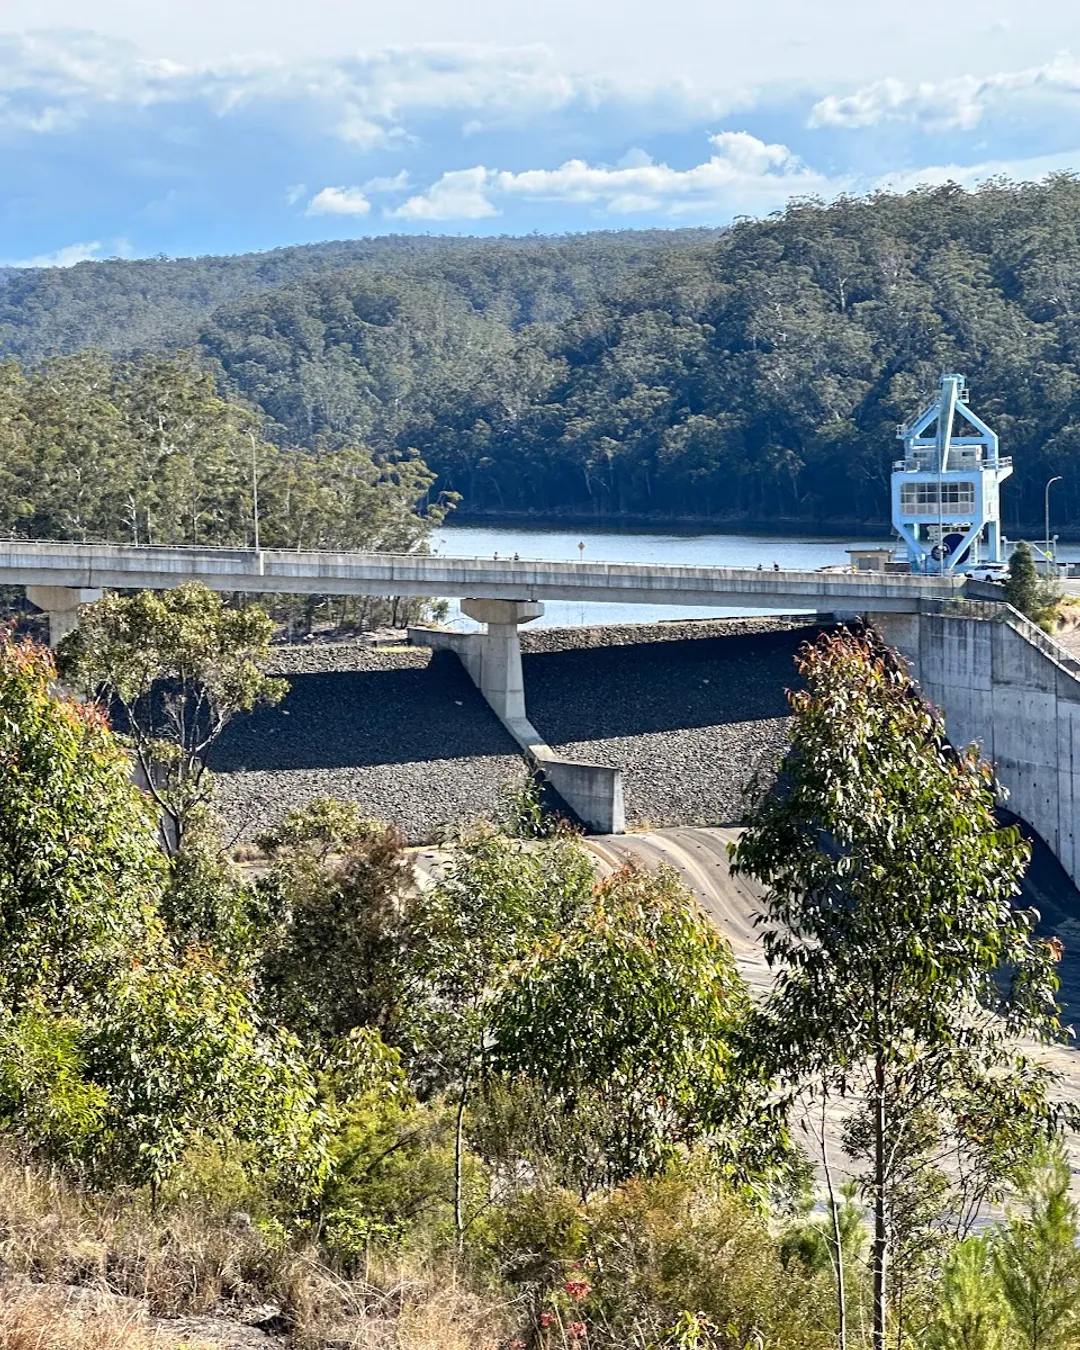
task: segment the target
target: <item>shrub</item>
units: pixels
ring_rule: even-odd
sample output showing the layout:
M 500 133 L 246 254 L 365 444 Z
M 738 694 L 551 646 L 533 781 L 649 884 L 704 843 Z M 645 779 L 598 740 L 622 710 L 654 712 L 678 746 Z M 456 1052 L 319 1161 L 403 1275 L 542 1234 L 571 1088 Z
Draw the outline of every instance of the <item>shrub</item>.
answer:
M 592 1350 L 622 1350 L 629 1345 L 661 1343 L 688 1310 L 714 1325 L 716 1350 L 741 1350 L 756 1337 L 789 1350 L 824 1350 L 834 1344 L 829 1286 L 795 1262 L 784 1265 L 778 1245 L 762 1216 L 724 1185 L 688 1170 L 645 1181 L 634 1181 L 583 1204 L 564 1191 L 525 1194 L 508 1203 L 493 1227 L 491 1250 L 509 1280 L 530 1290 L 533 1312 L 525 1333 L 541 1346 L 545 1321 L 565 1327 L 570 1320 L 582 1322 Z

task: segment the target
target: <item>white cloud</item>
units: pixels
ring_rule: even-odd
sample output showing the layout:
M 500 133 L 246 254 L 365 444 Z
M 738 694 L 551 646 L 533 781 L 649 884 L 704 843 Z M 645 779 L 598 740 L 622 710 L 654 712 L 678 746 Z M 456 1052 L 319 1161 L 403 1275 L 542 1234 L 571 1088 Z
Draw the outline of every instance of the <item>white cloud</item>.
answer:
M 303 105 L 316 111 L 322 131 L 365 153 L 415 139 L 405 124 L 438 116 L 455 116 L 473 131 L 498 126 L 530 127 L 540 117 L 577 110 L 591 113 L 604 106 L 643 111 L 648 119 L 674 126 L 720 114 L 747 100 L 745 95 L 698 89 L 681 81 L 632 86 L 561 68 L 550 50 L 538 45 L 508 47 L 470 43 L 413 45 L 344 58 L 288 61 L 271 56 L 234 57 L 196 66 L 142 57 L 133 46 L 96 35 L 65 30 L 0 35 L 0 130 L 43 133 L 67 130 L 89 116 L 95 105 L 129 105 L 140 108 L 166 104 L 203 103 L 222 118 L 250 106 L 274 102 Z
M 955 183 L 968 190 L 995 179 L 1004 178 L 1014 182 L 1037 182 L 1051 174 L 1072 171 L 1080 161 L 1080 146 L 1069 151 L 1056 154 L 1016 158 L 987 159 L 971 165 L 946 163 L 890 172 L 882 175 L 864 187 L 902 193 L 921 187 Z
M 407 171 L 403 169 L 393 176 L 379 176 L 371 178 L 361 185 L 361 190 L 367 194 L 376 194 L 395 193 L 407 191 L 411 186 L 410 177 Z
M 86 243 L 76 243 L 61 248 L 53 252 L 5 264 L 10 267 L 19 268 L 68 268 L 80 262 L 97 259 L 102 247 L 100 240 Z
M 285 196 L 286 203 L 290 206 L 293 206 L 303 199 L 307 192 L 307 188 L 305 184 L 301 183 L 290 186 L 287 190 Z
M 314 196 L 307 207 L 306 214 L 310 216 L 328 215 L 365 216 L 371 211 L 371 204 L 359 187 L 326 187 Z
M 423 193 L 410 197 L 404 203 L 386 214 L 399 219 L 439 221 L 452 220 L 473 220 L 491 217 L 500 213 L 488 197 L 487 190 L 494 177 L 482 165 L 473 168 L 448 172 Z
M 499 213 L 499 198 L 586 205 L 614 215 L 653 214 L 676 216 L 703 210 L 727 214 L 772 209 L 794 196 L 819 194 L 835 195 L 853 186 L 848 179 L 832 179 L 812 169 L 784 145 L 766 143 L 745 132 L 723 132 L 709 138 L 714 152 L 707 161 L 682 171 L 654 161 L 639 152 L 617 167 L 594 166 L 581 159 L 570 160 L 555 169 L 533 169 L 520 172 L 490 171 L 481 166 L 446 173 L 425 192 L 413 197 L 390 214 L 400 218 L 441 220 L 481 218 Z
M 912 123 L 929 130 L 971 130 L 978 126 L 990 110 L 1006 107 L 1016 110 L 1023 105 L 1072 102 L 1080 91 L 1080 63 L 1064 53 L 1047 64 L 1015 72 L 1003 72 L 980 78 L 966 74 L 935 82 L 908 83 L 892 78 L 879 80 L 845 96 L 829 95 L 819 100 L 812 109 L 807 123 L 811 128 L 832 127 L 860 129 L 891 121 Z

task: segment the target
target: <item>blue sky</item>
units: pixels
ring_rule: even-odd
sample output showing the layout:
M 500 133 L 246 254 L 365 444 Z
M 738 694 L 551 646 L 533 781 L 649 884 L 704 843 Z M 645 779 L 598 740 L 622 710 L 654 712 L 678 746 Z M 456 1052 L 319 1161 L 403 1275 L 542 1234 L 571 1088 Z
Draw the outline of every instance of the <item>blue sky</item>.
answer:
M 970 185 L 1002 172 L 1021 179 L 1080 166 L 1080 8 L 1055 0 L 956 0 L 948 9 L 920 0 L 886 11 L 847 0 L 813 8 L 801 0 L 701 4 L 699 0 L 538 0 L 526 8 L 487 0 L 460 7 L 420 0 L 375 6 L 332 0 L 139 0 L 5 0 L 0 11 L 0 264 L 69 264 L 85 257 L 218 253 L 385 232 L 509 233 L 725 223 L 738 215 L 767 213 L 797 194 L 825 196 L 954 179 Z

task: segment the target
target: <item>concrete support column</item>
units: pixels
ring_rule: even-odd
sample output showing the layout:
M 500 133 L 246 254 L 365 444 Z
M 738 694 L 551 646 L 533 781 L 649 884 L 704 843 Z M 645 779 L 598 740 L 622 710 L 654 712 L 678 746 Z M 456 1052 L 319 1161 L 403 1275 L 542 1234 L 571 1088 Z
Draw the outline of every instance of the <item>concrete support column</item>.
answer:
M 540 617 L 544 612 L 543 603 L 490 599 L 466 599 L 461 602 L 462 612 L 472 619 L 486 624 L 486 632 L 477 635 L 478 640 L 473 647 L 473 662 L 476 667 L 469 672 L 490 705 L 503 722 L 526 722 L 526 713 L 519 634 L 519 625 Z
M 101 600 L 103 592 L 100 588 L 82 588 L 47 585 L 31 585 L 26 587 L 26 594 L 29 601 L 47 614 L 49 622 L 49 645 L 55 649 L 63 639 L 78 626 L 80 607 Z

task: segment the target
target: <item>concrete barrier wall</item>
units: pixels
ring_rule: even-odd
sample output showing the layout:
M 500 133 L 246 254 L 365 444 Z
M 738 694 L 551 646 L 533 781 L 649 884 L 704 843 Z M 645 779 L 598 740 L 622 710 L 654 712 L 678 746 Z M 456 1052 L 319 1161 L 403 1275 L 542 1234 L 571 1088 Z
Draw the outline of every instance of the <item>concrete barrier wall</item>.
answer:
M 977 741 L 1007 790 L 1009 808 L 1029 823 L 1048 844 L 1074 883 L 1080 884 L 1080 844 L 1076 816 L 1080 805 L 1080 682 L 1071 657 L 1024 619 L 1001 606 L 995 618 L 948 613 L 899 616 L 878 614 L 867 616 L 884 638 L 907 656 L 927 698 L 944 711 L 949 738 L 958 746 Z

